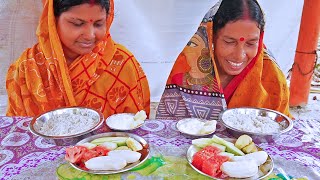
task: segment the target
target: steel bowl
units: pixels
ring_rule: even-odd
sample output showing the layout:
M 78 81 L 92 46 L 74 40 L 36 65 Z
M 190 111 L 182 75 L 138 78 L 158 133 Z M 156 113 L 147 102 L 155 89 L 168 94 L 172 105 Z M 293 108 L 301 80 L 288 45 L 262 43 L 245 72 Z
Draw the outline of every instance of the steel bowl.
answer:
M 176 125 L 176 127 L 178 130 L 180 132 L 188 136 L 188 137 L 191 136 L 199 137 L 206 136 L 213 134 L 215 131 L 216 130 L 206 133 L 202 134 L 192 133 L 194 132 L 189 132 L 183 129 L 182 126 L 185 123 L 190 119 L 195 119 L 201 122 L 205 122 L 204 123 L 208 121 L 212 121 L 210 120 L 208 120 L 196 118 L 186 118 L 179 120 Z
M 131 113 L 118 113 L 120 114 L 116 114 L 109 116 L 106 120 L 106 125 L 111 129 L 117 131 L 130 131 L 140 128 L 144 123 L 141 124 L 132 128 L 125 128 L 119 127 L 112 125 L 111 121 L 114 121 L 123 122 L 123 119 L 121 117 L 122 115 L 126 115 L 126 116 L 134 118 L 135 114 Z
M 228 132 L 233 136 L 236 138 L 244 134 L 251 136 L 254 141 L 258 143 L 263 142 L 268 142 L 272 140 L 274 138 L 289 131 L 293 128 L 293 121 L 287 116 L 277 111 L 269 109 L 263 108 L 259 108 L 244 107 L 240 108 L 234 108 L 228 109 L 220 113 L 219 117 L 219 121 L 226 127 Z M 240 114 L 252 114 L 256 116 L 257 117 L 268 117 L 279 124 L 281 129 L 279 132 L 269 133 L 264 133 L 249 131 L 240 130 L 239 128 L 233 127 L 229 125 L 225 122 L 225 119 L 229 116 L 239 115 Z
M 78 166 L 76 164 L 70 163 L 71 166 L 78 170 L 93 174 L 114 174 L 128 171 L 138 166 L 147 160 L 150 152 L 150 148 L 148 142 L 140 136 L 131 133 L 123 132 L 106 132 L 108 133 L 103 133 L 91 136 L 84 139 L 78 142 L 76 145 L 79 145 L 90 142 L 96 139 L 106 137 L 130 137 L 134 139 L 140 143 L 142 145 L 143 149 L 137 152 L 141 153 L 141 157 L 140 158 L 137 162 L 131 163 L 119 170 L 86 170 L 82 169 Z
M 257 175 L 253 177 L 245 178 L 230 178 L 230 177 L 223 179 L 226 180 L 238 180 L 236 179 L 243 180 L 257 180 L 263 179 L 270 175 L 272 172 L 274 168 L 274 164 L 273 160 L 269 154 L 268 153 L 268 157 L 265 163 L 259 166 L 259 170 Z M 199 148 L 194 145 L 192 145 L 188 148 L 187 153 L 187 160 L 189 164 L 193 169 L 199 173 L 208 177 L 213 178 L 213 177 L 203 172 L 192 165 L 192 162 L 194 154 L 199 151 Z M 257 146 L 257 147 L 259 151 L 262 150 L 262 149 Z M 215 178 L 214 179 L 220 180 L 222 179 Z
M 80 140 L 92 135 L 96 134 L 100 132 L 105 128 L 106 129 L 107 128 L 102 126 L 104 126 L 104 119 L 103 114 L 93 109 L 84 107 L 69 107 L 67 108 L 61 108 L 50 111 L 42 114 L 33 118 L 30 123 L 29 126 L 29 130 L 34 134 L 48 140 L 48 144 L 49 143 L 60 146 L 68 146 L 73 145 L 80 141 Z M 79 115 L 87 116 L 96 120 L 96 122 L 94 126 L 87 130 L 73 134 L 65 135 L 55 135 L 57 136 L 47 135 L 39 132 L 39 127 L 40 129 L 41 124 L 46 123 L 49 119 L 54 117 L 57 115 L 62 114 L 66 114 L 64 113 L 75 114 L 81 114 Z

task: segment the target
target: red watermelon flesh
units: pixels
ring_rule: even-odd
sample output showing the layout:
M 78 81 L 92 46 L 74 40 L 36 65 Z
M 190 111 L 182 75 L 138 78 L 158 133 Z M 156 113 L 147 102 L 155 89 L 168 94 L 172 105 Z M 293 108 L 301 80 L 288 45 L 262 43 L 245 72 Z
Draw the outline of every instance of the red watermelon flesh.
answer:
M 202 172 L 203 172 L 211 176 L 216 177 L 221 175 L 222 173 L 221 169 L 220 171 L 220 167 L 224 162 L 228 161 L 229 158 L 225 156 L 215 155 L 209 159 L 204 161 L 202 167 Z
M 215 147 L 211 146 L 208 146 L 195 153 L 193 157 L 192 164 L 193 166 L 200 170 L 202 170 L 203 164 L 204 161 L 209 159 L 217 154 L 221 152 L 221 150 Z
M 211 176 L 216 177 L 221 176 L 222 174 L 220 167 L 222 164 L 223 163 L 229 160 L 229 157 L 225 156 L 217 155 L 222 151 L 218 148 L 213 146 L 208 146 L 206 147 L 194 154 L 192 162 L 192 165 L 203 172 Z

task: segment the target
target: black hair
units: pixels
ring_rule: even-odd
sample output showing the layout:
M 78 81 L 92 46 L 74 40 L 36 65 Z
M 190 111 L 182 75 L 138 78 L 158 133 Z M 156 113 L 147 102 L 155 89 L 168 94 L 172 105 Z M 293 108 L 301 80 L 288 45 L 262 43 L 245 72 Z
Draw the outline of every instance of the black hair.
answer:
M 54 11 L 54 15 L 57 17 L 61 15 L 64 12 L 68 11 L 71 7 L 87 3 L 92 3 L 100 5 L 103 8 L 105 8 L 107 14 L 108 14 L 110 6 L 110 4 L 109 0 L 55 0 L 53 1 Z
M 264 15 L 260 6 L 256 0 L 223 0 L 218 10 L 213 19 L 213 30 L 214 34 L 216 34 L 218 30 L 222 29 L 228 22 L 234 22 L 241 19 L 245 19 L 247 18 L 256 22 L 259 29 L 262 31 L 264 30 L 265 22 Z

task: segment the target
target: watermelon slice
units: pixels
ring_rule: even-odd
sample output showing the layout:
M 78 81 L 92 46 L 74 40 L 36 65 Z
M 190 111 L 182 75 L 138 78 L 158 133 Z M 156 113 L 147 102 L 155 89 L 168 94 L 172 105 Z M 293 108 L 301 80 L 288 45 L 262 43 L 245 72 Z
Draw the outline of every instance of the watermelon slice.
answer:
M 204 161 L 202 167 L 202 172 L 204 172 L 204 173 L 214 177 L 221 172 L 220 167 L 219 159 L 218 161 L 215 157 Z
M 199 151 L 195 153 L 193 157 L 192 164 L 193 166 L 200 170 L 202 170 L 203 164 L 203 162 L 207 160 L 221 152 L 221 149 L 218 148 L 214 146 L 206 146 L 206 147 Z
M 221 175 L 222 171 L 220 170 L 220 166 L 225 162 L 229 160 L 229 157 L 226 156 L 216 155 L 209 159 L 204 161 L 202 167 L 202 172 L 203 172 L 211 176 L 216 177 L 220 175 Z
M 70 147 L 66 148 L 66 152 L 65 159 L 70 162 L 72 163 L 76 163 L 80 162 L 83 156 L 88 150 L 86 147 L 80 146 L 73 146 L 75 147 Z

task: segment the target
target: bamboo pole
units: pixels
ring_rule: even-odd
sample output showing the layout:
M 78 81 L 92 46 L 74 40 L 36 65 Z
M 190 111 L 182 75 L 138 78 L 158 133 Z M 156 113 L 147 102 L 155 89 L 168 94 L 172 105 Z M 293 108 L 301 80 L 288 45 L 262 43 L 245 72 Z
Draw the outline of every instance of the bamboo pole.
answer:
M 290 106 L 303 106 L 307 104 L 310 91 L 312 76 L 316 61 L 316 52 L 319 35 L 320 21 L 320 0 L 304 0 L 304 4 L 303 9 L 301 20 L 299 35 L 296 51 L 294 62 L 292 70 L 292 75 L 290 85 Z

